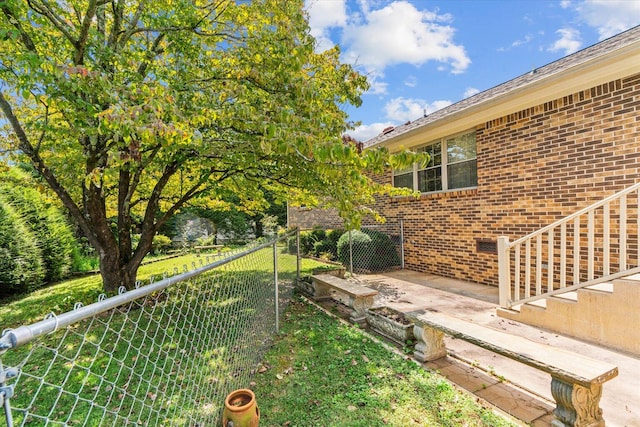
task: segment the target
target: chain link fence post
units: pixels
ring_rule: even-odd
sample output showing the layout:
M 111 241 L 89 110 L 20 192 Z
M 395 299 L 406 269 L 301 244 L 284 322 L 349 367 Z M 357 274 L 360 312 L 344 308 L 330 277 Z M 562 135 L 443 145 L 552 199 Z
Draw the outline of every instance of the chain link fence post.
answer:
M 300 229 L 298 228 L 297 227 L 295 237 L 296 235 L 296 284 L 300 282 L 301 262 L 300 239 Z
M 4 368 L 1 360 L 0 363 L 0 406 L 2 406 L 4 410 L 7 427 L 13 427 L 13 421 L 11 407 L 10 403 L 10 399 L 13 395 L 13 385 L 6 385 L 6 380 L 9 374 Z
M 277 245 L 277 240 L 273 244 L 273 260 L 274 278 L 275 300 L 275 330 L 277 334 L 279 331 L 279 296 L 278 273 L 278 266 Z
M 351 229 L 348 231 L 349 235 L 349 271 L 351 276 L 353 276 L 354 272 L 353 271 L 353 250 L 352 233 Z

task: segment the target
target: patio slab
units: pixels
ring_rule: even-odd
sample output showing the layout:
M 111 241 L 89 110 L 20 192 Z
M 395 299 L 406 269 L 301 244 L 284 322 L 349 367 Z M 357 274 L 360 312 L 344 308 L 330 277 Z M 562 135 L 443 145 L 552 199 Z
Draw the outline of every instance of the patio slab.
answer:
M 379 292 L 374 305 L 379 306 L 386 305 L 403 312 L 421 309 L 436 311 L 495 328 L 539 342 L 569 350 L 617 365 L 619 369 L 619 376 L 604 384 L 601 405 L 608 426 L 626 427 L 640 426 L 640 359 L 631 355 L 564 336 L 498 317 L 495 312 L 498 305 L 498 288 L 465 282 L 407 270 L 399 270 L 383 274 L 361 276 L 357 277 Z M 535 426 L 549 425 L 554 404 L 550 389 L 550 375 L 460 340 L 446 337 L 446 345 L 450 352 L 450 357 L 425 365 L 430 369 L 437 370 L 461 387 L 488 401 L 507 413 Z

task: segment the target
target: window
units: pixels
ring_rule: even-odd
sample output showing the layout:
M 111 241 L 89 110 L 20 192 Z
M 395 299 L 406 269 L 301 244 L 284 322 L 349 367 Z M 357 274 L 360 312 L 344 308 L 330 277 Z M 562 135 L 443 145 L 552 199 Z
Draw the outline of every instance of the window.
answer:
M 404 187 L 408 188 L 413 189 L 413 167 L 405 169 L 394 171 L 393 183 L 394 187 Z
M 442 191 L 442 149 L 441 151 L 442 144 L 438 142 L 427 146 L 419 148 L 417 152 L 424 152 L 428 153 L 430 157 L 430 161 L 426 168 L 418 170 L 418 188 L 420 192 L 425 192 Z
M 476 152 L 476 148 L 475 133 L 468 133 L 457 137 L 446 139 L 448 166 L 448 180 L 450 189 L 470 187 L 477 185 Z
M 439 140 L 418 148 L 417 152 L 427 152 L 430 156 L 430 162 L 422 169 L 419 164 L 404 170 L 394 171 L 394 187 L 405 187 L 425 193 L 473 187 L 477 186 L 477 172 L 475 132 L 468 132 Z

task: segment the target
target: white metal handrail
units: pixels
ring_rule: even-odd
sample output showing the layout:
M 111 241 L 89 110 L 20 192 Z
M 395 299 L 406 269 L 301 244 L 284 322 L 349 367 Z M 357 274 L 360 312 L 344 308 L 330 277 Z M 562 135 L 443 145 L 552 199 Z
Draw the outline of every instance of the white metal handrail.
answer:
M 615 279 L 630 274 L 640 272 L 640 246 L 638 236 L 640 228 L 640 182 L 577 212 L 512 242 L 505 236 L 498 237 L 498 255 L 500 306 L 506 308 Z M 628 202 L 634 192 L 635 198 Z

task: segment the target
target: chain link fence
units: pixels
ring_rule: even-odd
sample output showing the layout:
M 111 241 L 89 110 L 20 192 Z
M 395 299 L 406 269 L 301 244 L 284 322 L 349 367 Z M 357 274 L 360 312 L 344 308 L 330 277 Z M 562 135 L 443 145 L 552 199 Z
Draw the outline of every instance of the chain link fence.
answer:
M 220 257 L 209 258 L 199 266 L 194 264 L 163 278 L 130 291 L 121 289 L 119 295 L 110 298 L 100 297 L 98 302 L 60 315 L 51 315 L 41 322 L 4 331 L 0 340 L 0 403 L 8 426 L 211 426 L 220 424 L 225 396 L 234 389 L 247 388 L 261 359 L 278 327 L 279 317 L 290 297 L 299 271 L 299 258 L 288 251 L 285 243 L 290 234 L 275 240 Z
M 342 229 L 325 229 L 319 227 L 301 232 L 300 241 L 300 251 L 302 256 L 314 257 L 327 261 L 342 265 L 353 277 L 397 269 L 404 267 L 403 225 L 402 220 L 398 221 L 363 225 L 359 230 L 346 231 Z

